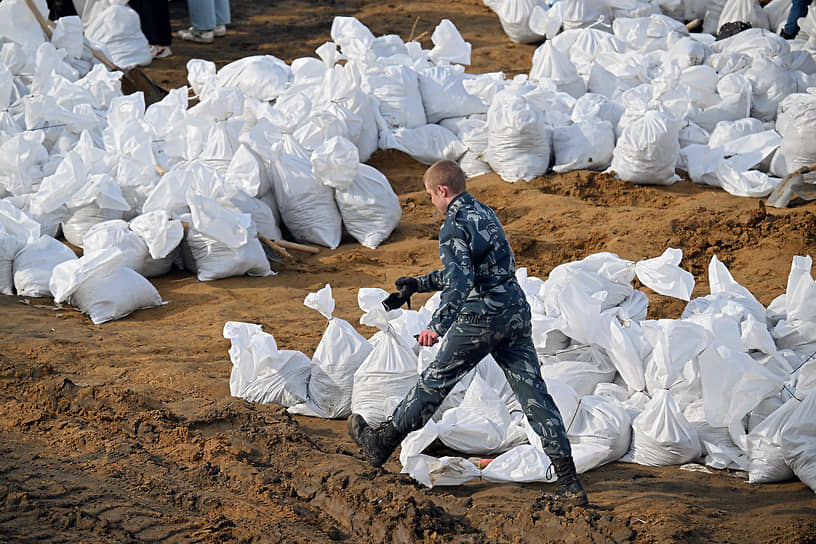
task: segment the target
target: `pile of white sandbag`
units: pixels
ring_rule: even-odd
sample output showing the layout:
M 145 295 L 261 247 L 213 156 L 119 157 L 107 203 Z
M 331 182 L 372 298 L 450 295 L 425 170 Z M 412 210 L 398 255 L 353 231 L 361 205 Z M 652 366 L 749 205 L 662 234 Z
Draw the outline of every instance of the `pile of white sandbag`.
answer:
M 795 475 L 816 491 L 816 431 L 811 423 L 816 415 L 816 289 L 810 257 L 794 257 L 786 291 L 765 308 L 713 256 L 708 271 L 711 295 L 690 300 L 695 279 L 680 267 L 681 251 L 669 248 L 659 257 L 632 263 L 605 252 L 556 267 L 546 281 L 528 276 L 523 268 L 516 273 L 533 311 L 533 337 L 545 381 L 565 424 L 579 473 L 616 460 L 654 466 L 676 465 L 697 462 L 746 472 L 750 482 L 782 481 Z M 380 304 L 387 292 L 377 289 L 360 289 L 361 323 L 381 329 L 367 342 L 347 323 L 331 317 L 334 305 L 329 286 L 308 296 L 304 304 L 317 309 L 331 321 L 311 362 L 304 356 L 259 354 L 258 337 L 266 338 L 264 349 L 278 349 L 258 325 L 227 323 L 223 335 L 232 340 L 233 373 L 230 382 L 232 395 L 289 406 L 289 412 L 324 417 L 343 417 L 354 411 L 373 425 L 385 420 L 433 359 L 440 345 L 420 347 L 412 337 L 426 327 L 440 299 L 435 295 L 419 311 L 403 310 L 385 311 Z M 552 466 L 495 359 L 488 356 L 460 381 L 425 427 L 408 435 L 399 454 L 404 470 L 426 486 L 459 484 L 478 477 L 490 481 L 554 481 Z M 680 319 L 648 320 L 648 296 L 631 285 L 634 278 L 656 292 L 689 301 Z M 465 455 L 495 460 L 479 466 L 461 457 L 436 458 L 422 453 L 434 439 Z
M 126 257 L 127 266 L 148 276 L 162 274 L 174 263 L 195 273 L 201 281 L 242 274 L 271 274 L 257 235 L 280 240 L 284 231 L 298 241 L 337 248 L 344 232 L 371 249 L 386 239 L 401 219 L 399 201 L 383 174 L 363 163 L 378 149 L 399 149 L 426 164 L 445 158 L 458 161 L 469 176 L 494 170 L 507 181 L 528 180 L 553 170 L 608 169 L 636 183 L 673 183 L 677 165 L 687 169 L 693 181 L 719 186 L 734 194 L 757 197 L 769 194 L 785 174 L 816 159 L 812 130 L 816 96 L 805 92 L 815 78 L 816 64 L 810 42 L 788 41 L 757 27 L 716 43 L 711 34 L 689 34 L 683 23 L 657 12 L 654 4 L 599 1 L 547 6 L 526 2 L 551 39 L 536 52 L 529 77 L 464 73 L 472 51 L 451 22 L 443 19 L 432 34 L 432 50 L 392 35 L 375 37 L 358 19 L 337 16 L 331 28 L 332 41 L 317 48 L 318 58 L 299 58 L 289 65 L 271 56 L 246 57 L 219 69 L 203 59 L 188 62 L 188 80 L 199 102 L 191 107 L 187 87 L 172 90 L 163 100 L 147 107 L 140 93 L 122 97 L 119 76 L 88 59 L 82 27 L 69 18 L 59 20 L 53 38 L 48 41 L 22 0 L 1 0 L 0 11 L 0 197 L 9 211 L 1 217 L 0 263 L 14 263 L 16 254 L 46 235 L 83 247 L 90 231 L 92 248 L 115 245 Z M 45 263 L 37 287 L 0 285 L 5 292 L 49 294 L 47 286 L 54 263 Z M 521 25 L 524 11 L 498 0 L 491 3 L 513 13 L 507 22 Z M 40 226 L 20 236 L 18 224 Z M 123 7 L 111 0 L 95 4 L 110 9 Z M 802 28 L 816 28 L 808 18 Z

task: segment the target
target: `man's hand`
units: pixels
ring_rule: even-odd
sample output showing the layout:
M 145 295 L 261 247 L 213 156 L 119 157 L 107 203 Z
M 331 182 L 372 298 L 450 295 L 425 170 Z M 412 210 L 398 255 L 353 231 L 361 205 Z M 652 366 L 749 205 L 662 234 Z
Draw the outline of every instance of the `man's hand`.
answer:
M 405 293 L 409 296 L 419 291 L 419 285 L 418 280 L 414 277 L 403 276 L 399 278 L 395 281 L 395 285 L 401 293 Z
M 435 344 L 439 341 L 439 337 L 437 333 L 429 329 L 425 329 L 418 335 L 417 340 L 419 345 L 427 347 L 433 346 Z

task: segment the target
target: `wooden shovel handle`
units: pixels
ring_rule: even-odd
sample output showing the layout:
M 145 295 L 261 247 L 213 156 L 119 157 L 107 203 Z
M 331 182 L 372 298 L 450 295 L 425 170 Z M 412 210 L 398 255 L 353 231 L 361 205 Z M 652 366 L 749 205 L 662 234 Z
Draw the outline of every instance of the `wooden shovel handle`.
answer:
M 47 36 L 50 40 L 52 36 L 52 31 L 47 20 L 43 16 L 32 0 L 25 0 L 25 2 Z
M 318 247 L 291 242 L 283 240 L 272 240 L 259 234 L 258 236 L 259 240 L 277 252 L 282 250 L 281 256 L 291 258 L 291 256 L 285 249 L 292 249 L 312 254 L 316 254 L 320 251 Z M 186 229 L 190 228 L 190 223 L 186 221 L 182 221 L 183 228 Z

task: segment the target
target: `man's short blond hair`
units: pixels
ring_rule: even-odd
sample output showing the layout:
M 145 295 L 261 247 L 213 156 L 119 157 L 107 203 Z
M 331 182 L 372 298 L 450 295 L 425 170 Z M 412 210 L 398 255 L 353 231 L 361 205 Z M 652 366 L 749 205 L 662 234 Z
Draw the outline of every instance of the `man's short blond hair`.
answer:
M 456 162 L 449 160 L 440 160 L 429 167 L 425 172 L 423 178 L 423 183 L 432 189 L 438 186 L 446 186 L 455 194 L 463 193 L 466 189 L 466 178 L 464 173 Z

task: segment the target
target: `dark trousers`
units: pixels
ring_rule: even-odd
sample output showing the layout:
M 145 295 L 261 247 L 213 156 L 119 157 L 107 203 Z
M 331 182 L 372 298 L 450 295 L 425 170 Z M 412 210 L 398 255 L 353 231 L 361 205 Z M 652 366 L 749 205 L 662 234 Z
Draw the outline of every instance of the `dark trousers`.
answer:
M 808 8 L 811 4 L 813 0 L 793 0 L 791 8 L 786 23 L 783 28 L 785 33 L 790 36 L 796 36 L 800 29 L 796 21 L 801 17 L 805 17 L 808 12 Z
M 172 40 L 169 9 L 169 4 L 167 0 L 130 0 L 128 5 L 138 13 L 141 20 L 141 28 L 147 39 L 149 44 L 154 45 L 167 46 L 171 45 Z
M 540 365 L 531 337 L 530 308 L 525 304 L 515 310 L 507 309 L 499 316 L 461 315 L 446 334 L 436 358 L 421 375 L 417 384 L 396 408 L 392 416 L 393 425 L 404 434 L 423 427 L 455 385 L 487 355 L 491 354 L 502 369 L 517 397 L 532 428 L 541 436 L 544 449 L 549 457 L 571 457 L 571 449 L 561 416 L 540 374 Z

